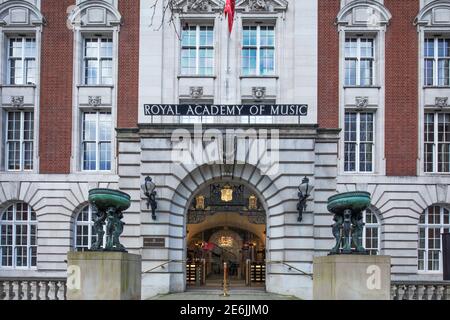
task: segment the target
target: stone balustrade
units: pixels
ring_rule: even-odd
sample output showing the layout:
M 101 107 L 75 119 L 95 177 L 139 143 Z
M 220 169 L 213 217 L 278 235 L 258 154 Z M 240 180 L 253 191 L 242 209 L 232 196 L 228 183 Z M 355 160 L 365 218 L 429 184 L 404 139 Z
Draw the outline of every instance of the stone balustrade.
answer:
M 412 281 L 393 281 L 391 284 L 391 299 L 394 300 L 450 300 L 450 282 L 434 282 Z
M 0 300 L 66 300 L 66 279 L 0 279 Z

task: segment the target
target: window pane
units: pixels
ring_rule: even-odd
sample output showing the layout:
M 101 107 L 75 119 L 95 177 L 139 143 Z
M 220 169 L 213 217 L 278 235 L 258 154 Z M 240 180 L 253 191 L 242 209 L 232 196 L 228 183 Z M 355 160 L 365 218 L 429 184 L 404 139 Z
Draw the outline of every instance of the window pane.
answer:
M 355 59 L 346 59 L 345 64 L 345 85 L 356 85 L 356 66 L 357 60 Z
M 346 58 L 353 57 L 357 57 L 357 39 L 346 39 L 345 48 L 345 56 Z
M 207 46 L 212 47 L 213 45 L 213 27 L 207 26 L 201 26 L 200 29 L 200 46 Z
M 256 69 L 257 67 L 256 62 L 257 64 L 257 50 L 255 49 L 243 49 L 243 61 L 242 59 L 243 73 L 245 75 L 256 75 L 257 71 Z
M 361 39 L 360 41 L 361 53 L 361 57 L 364 58 L 373 58 L 374 54 L 373 53 L 373 39 Z
M 112 59 L 105 59 L 101 61 L 101 73 L 102 77 L 101 82 L 103 84 L 112 84 L 113 82 L 113 77 L 112 70 L 113 66 Z
M 256 46 L 257 44 L 257 27 L 255 26 L 247 26 L 243 28 L 243 46 Z
M 88 141 L 95 141 L 96 139 L 96 131 L 97 113 L 83 113 L 83 140 Z
M 95 39 L 86 39 L 85 42 L 85 57 L 88 58 L 97 58 L 99 53 L 98 50 L 98 39 L 94 38 Z
M 260 65 L 260 69 L 261 75 L 266 75 L 273 74 L 274 72 L 274 54 L 275 50 L 273 49 L 261 49 Z
M 448 59 L 439 59 L 438 64 L 438 80 L 439 86 L 448 86 L 450 83 L 449 78 L 450 80 L 449 64 L 450 60 Z
M 199 74 L 202 75 L 212 75 L 213 73 L 213 49 L 200 49 L 199 54 Z
M 86 143 L 86 141 L 83 145 L 83 170 L 96 170 L 96 161 L 97 157 L 96 146 L 95 142 L 91 143 Z
M 371 60 L 366 60 L 362 59 L 360 63 L 360 81 L 362 82 L 359 84 L 365 86 L 372 85 L 373 73 L 372 75 L 373 69 L 373 61 Z
M 434 58 L 434 45 L 435 41 L 434 38 L 432 39 L 425 39 L 424 50 L 424 56 L 426 57 L 430 57 Z
M 98 84 L 98 67 L 99 61 L 90 59 L 85 61 L 85 84 L 90 85 L 94 85 Z
M 196 45 L 196 26 L 190 26 L 182 30 L 182 46 L 191 46 L 195 47 Z
M 424 66 L 425 70 L 424 71 L 424 85 L 428 86 L 432 86 L 434 83 L 434 59 L 425 59 Z
M 99 140 L 102 141 L 110 141 L 111 139 L 111 132 L 112 128 L 111 127 L 111 113 L 100 113 L 99 118 Z
M 113 46 L 112 39 L 103 38 L 102 40 L 101 38 L 100 51 L 100 56 L 103 58 L 112 58 L 113 56 Z
M 31 58 L 35 58 L 36 56 L 36 40 L 33 38 L 27 38 L 25 42 L 25 57 Z
M 23 60 L 14 58 L 15 59 L 9 59 L 9 64 L 10 80 L 10 84 L 23 84 Z
M 195 75 L 196 73 L 196 49 L 194 48 L 189 48 L 187 49 L 182 49 L 181 56 L 181 71 L 183 75 Z
M 99 146 L 100 152 L 100 170 L 111 170 L 111 143 L 107 142 L 109 143 L 100 143 L 100 148 Z

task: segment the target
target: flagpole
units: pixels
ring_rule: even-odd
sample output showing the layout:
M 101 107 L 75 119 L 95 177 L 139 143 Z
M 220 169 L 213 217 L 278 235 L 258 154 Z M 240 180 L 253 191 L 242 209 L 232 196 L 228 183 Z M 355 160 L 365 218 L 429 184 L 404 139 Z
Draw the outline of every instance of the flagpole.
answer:
M 229 94 L 230 70 L 230 46 L 231 34 L 232 33 L 228 32 L 227 51 L 227 56 L 226 75 L 227 73 L 226 80 L 226 94 L 227 104 L 229 101 Z

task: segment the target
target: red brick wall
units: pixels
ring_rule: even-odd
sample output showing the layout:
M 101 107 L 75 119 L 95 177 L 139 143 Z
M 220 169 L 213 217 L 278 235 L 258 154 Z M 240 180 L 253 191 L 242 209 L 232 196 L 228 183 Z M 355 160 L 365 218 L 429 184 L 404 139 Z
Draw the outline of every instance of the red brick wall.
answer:
M 418 140 L 418 35 L 413 22 L 419 11 L 419 0 L 385 0 L 384 4 L 392 14 L 391 23 L 386 32 L 386 89 L 385 138 L 386 168 L 388 176 L 415 176 L 417 172 Z
M 119 1 L 119 10 L 122 15 L 123 20 L 123 24 L 120 31 L 119 54 L 118 103 L 118 128 L 125 128 L 136 127 L 138 120 L 138 98 L 139 66 L 139 34 L 140 12 L 140 0 L 128 0 L 126 1 Z
M 340 10 L 340 0 L 319 0 L 318 5 L 318 122 L 320 127 L 325 128 L 339 128 L 339 37 L 335 23 L 336 17 Z
M 66 26 L 67 16 L 67 8 L 75 3 L 75 0 L 59 0 L 57 1 L 42 1 L 41 10 L 47 21 L 42 34 L 41 73 L 40 120 L 39 152 L 40 160 L 40 173 L 70 173 L 72 119 L 72 87 L 73 65 L 73 32 Z

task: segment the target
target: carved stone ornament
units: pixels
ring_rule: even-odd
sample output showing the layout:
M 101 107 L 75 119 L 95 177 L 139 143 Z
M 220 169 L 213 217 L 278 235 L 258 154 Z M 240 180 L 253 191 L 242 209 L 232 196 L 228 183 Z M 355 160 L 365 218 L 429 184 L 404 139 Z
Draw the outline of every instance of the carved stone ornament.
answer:
M 263 0 L 251 0 L 253 1 L 249 1 L 249 9 L 252 11 L 256 11 L 267 10 L 268 6 L 267 1 Z
M 101 96 L 89 96 L 88 100 L 88 104 L 93 107 L 97 107 L 101 105 L 102 104 L 102 100 Z
M 436 97 L 435 100 L 435 106 L 438 108 L 444 108 L 448 107 L 448 97 Z
M 261 100 L 259 99 L 264 99 L 266 95 L 266 87 L 253 87 L 252 90 L 252 94 L 254 99 L 256 99 Z
M 203 87 L 190 87 L 190 94 L 191 98 L 196 99 L 198 99 L 202 97 L 203 95 Z
M 11 105 L 16 108 L 21 107 L 24 105 L 24 96 L 11 96 Z
M 367 97 L 356 97 L 356 107 L 359 108 L 364 109 L 362 108 L 367 108 L 369 103 L 369 98 Z
M 196 11 L 209 11 L 211 10 L 211 6 L 208 0 L 189 0 L 188 2 L 187 9 L 191 11 L 191 10 Z

